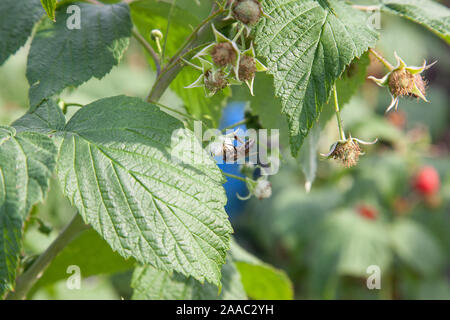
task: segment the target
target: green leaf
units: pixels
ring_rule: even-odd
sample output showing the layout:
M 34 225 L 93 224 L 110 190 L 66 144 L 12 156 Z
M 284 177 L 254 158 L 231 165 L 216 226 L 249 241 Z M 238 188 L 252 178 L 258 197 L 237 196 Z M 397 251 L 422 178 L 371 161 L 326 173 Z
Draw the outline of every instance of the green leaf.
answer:
M 24 45 L 31 34 L 35 23 L 40 19 L 44 12 L 38 0 L 1 0 L 0 3 L 0 65 L 2 65 L 10 55 L 14 54 L 18 49 Z
M 444 264 L 444 253 L 434 237 L 425 229 L 420 225 L 410 220 L 403 219 L 396 222 L 391 231 L 391 235 L 395 252 L 397 253 L 401 260 L 415 270 L 425 275 L 429 275 L 437 272 Z
M 39 105 L 34 111 L 30 110 L 23 116 L 15 121 L 12 125 L 18 132 L 25 131 L 39 132 L 44 134 L 48 134 L 52 132 L 63 130 L 66 120 L 64 115 L 61 109 L 54 100 L 46 100 Z
M 345 211 L 334 213 L 326 218 L 323 222 L 322 228 L 316 232 L 321 236 L 314 249 L 312 263 L 309 267 L 313 271 L 310 278 L 312 291 L 315 297 L 333 297 L 332 292 L 338 276 L 346 275 L 357 277 L 363 277 L 367 276 L 367 268 L 371 265 L 376 265 L 380 267 L 382 273 L 386 271 L 391 261 L 391 251 L 389 237 L 386 225 L 379 221 L 373 221 L 360 217 L 356 212 L 350 211 Z
M 32 110 L 45 99 L 59 93 L 68 86 L 78 86 L 94 77 L 99 79 L 106 75 L 114 66 L 118 64 L 128 46 L 132 25 L 128 5 L 124 4 L 108 5 L 95 5 L 83 3 L 76 4 L 80 9 L 80 29 L 69 29 L 67 25 L 76 21 L 76 11 L 67 13 L 69 4 L 59 7 L 56 11 L 56 23 L 48 19 L 44 19 L 39 23 L 36 34 L 32 42 L 28 58 L 27 77 L 31 87 L 29 92 L 30 104 Z
M 188 276 L 218 284 L 220 279 L 220 266 L 224 263 L 232 229 L 224 208 L 226 197 L 222 186 L 223 178 L 213 159 L 204 151 L 192 132 L 183 128 L 182 123 L 152 105 L 135 98 L 119 96 L 99 100 L 80 109 L 66 125 L 58 163 L 58 176 L 64 192 L 82 215 L 86 222 L 92 225 L 113 248 L 125 257 L 132 257 L 141 262 L 166 271 L 174 270 Z
M 112 274 L 125 271 L 133 268 L 135 263 L 133 260 L 125 260 L 119 255 L 113 252 L 108 244 L 100 237 L 96 231 L 91 229 L 86 231 L 69 244 L 51 263 L 37 283 L 33 286 L 32 290 L 35 291 L 38 289 L 68 278 L 67 268 L 71 265 L 76 265 L 80 268 L 81 274 L 84 279 L 91 276 L 96 275 Z
M 217 287 L 211 284 L 207 283 L 202 284 L 198 281 L 192 278 L 188 278 L 178 273 L 171 274 L 154 268 L 150 266 L 139 266 L 134 272 L 131 286 L 134 288 L 133 299 L 138 300 L 242 300 L 247 299 L 244 289 L 242 285 L 239 273 L 236 269 L 235 265 L 229 260 L 222 268 L 222 287 L 220 293 Z
M 234 240 L 232 243 L 232 256 L 236 266 L 239 271 L 245 291 L 250 298 L 258 300 L 289 300 L 293 299 L 293 286 L 287 275 L 281 270 L 275 268 L 261 261 L 243 249 Z
M 264 2 L 265 10 L 273 19 L 263 19 L 256 29 L 256 39 L 258 55 L 266 58 L 269 72 L 274 75 L 275 92 L 277 96 L 281 97 L 282 105 L 282 113 L 286 115 L 289 120 L 291 152 L 295 156 L 298 152 L 306 136 L 321 112 L 322 106 L 328 99 L 334 82 L 355 57 L 361 56 L 369 47 L 374 46 L 377 39 L 377 33 L 366 26 L 366 15 L 339 1 L 329 1 L 335 15 L 316 1 L 310 0 L 269 0 Z
M 48 16 L 52 21 L 56 21 L 55 17 L 55 13 L 57 0 L 41 0 L 41 3 L 46 12 Z
M 288 134 L 287 121 L 281 114 L 281 100 L 275 96 L 272 76 L 261 72 L 255 74 L 254 89 L 254 96 L 251 95 L 247 87 L 243 85 L 239 86 L 232 86 L 232 101 L 236 101 L 249 102 L 252 113 L 258 116 L 262 126 L 267 129 L 279 129 L 280 131 L 281 143 L 288 140 Z
M 443 39 L 448 43 L 450 43 L 450 10 L 446 7 L 434 1 L 428 0 L 381 0 L 381 10 L 389 13 L 403 17 L 421 25 L 428 29 Z
M 210 8 L 211 4 L 207 1 L 202 1 L 199 8 L 192 0 L 177 2 L 171 14 L 169 33 L 165 34 L 167 27 L 169 14 L 171 10 L 171 1 L 142 0 L 134 2 L 130 5 L 133 20 L 141 34 L 150 43 L 155 43 L 150 37 L 151 29 L 159 29 L 167 38 L 165 54 L 165 57 L 172 57 L 182 45 L 193 29 L 196 26 L 201 22 L 205 6 Z M 199 120 L 203 121 L 210 127 L 218 127 L 223 108 L 231 92 L 228 88 L 219 92 L 211 98 L 206 97 L 203 88 L 194 88 L 186 89 L 185 87 L 193 83 L 201 75 L 198 71 L 188 66 L 186 66 L 171 83 L 170 87 L 182 100 L 186 110 L 193 116 Z M 154 66 L 153 61 L 150 61 L 150 66 Z M 185 9 L 191 7 L 191 11 Z M 162 43 L 166 40 L 163 38 Z M 192 10 L 193 6 L 196 10 Z
M 17 133 L 14 128 L 1 126 L 0 131 L 0 257 L 0 297 L 8 290 L 13 289 L 19 257 L 22 245 L 22 232 L 23 224 L 32 205 L 44 199 L 49 185 L 49 179 L 56 164 L 56 147 L 51 139 L 39 133 L 23 132 Z

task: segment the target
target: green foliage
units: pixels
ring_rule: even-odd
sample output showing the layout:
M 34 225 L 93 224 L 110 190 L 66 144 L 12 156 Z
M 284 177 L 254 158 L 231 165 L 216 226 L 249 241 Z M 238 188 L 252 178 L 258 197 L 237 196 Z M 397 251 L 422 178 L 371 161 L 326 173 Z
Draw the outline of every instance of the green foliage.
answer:
M 286 273 L 267 264 L 261 261 L 246 251 L 233 241 L 232 244 L 232 256 L 236 266 L 239 271 L 245 291 L 250 298 L 257 300 L 289 300 L 293 299 L 293 286 Z
M 231 237 L 233 231 L 224 208 L 226 201 L 221 171 L 189 127 L 193 119 L 201 120 L 206 128 L 218 128 L 224 104 L 230 99 L 250 103 L 245 116 L 253 121 L 248 126 L 280 130 L 280 153 L 288 170 L 270 178 L 273 190 L 273 200 L 252 204 L 257 214 L 238 226 L 258 239 L 254 247 L 264 254 L 264 261 L 274 261 L 293 277 L 298 296 L 329 298 L 346 296 L 347 282 L 360 282 L 370 265 L 379 265 L 383 275 L 383 290 L 371 296 L 412 297 L 448 296 L 448 286 L 435 284 L 445 278 L 448 221 L 449 178 L 445 171 L 448 159 L 440 157 L 442 190 L 431 196 L 419 194 L 409 182 L 423 157 L 446 149 L 436 144 L 431 150 L 428 139 L 443 136 L 446 126 L 445 95 L 441 93 L 441 107 L 436 109 L 410 101 L 403 104 L 409 122 L 406 126 L 400 112 L 387 119 L 375 112 L 377 95 L 366 95 L 369 86 L 359 89 L 366 79 L 369 62 L 368 48 L 375 46 L 378 34 L 368 26 L 365 9 L 337 0 L 261 0 L 266 16 L 256 25 L 234 36 L 242 25 L 225 17 L 228 12 L 210 0 L 142 0 L 127 2 L 116 0 L 88 1 L 26 0 L 0 0 L 0 65 L 23 46 L 35 29 L 28 56 L 26 75 L 29 85 L 29 110 L 10 126 L 0 126 L 0 296 L 13 289 L 18 271 L 26 280 L 36 254 L 42 252 L 41 259 L 55 257 L 42 277 L 17 282 L 16 298 L 29 294 L 27 284 L 35 283 L 32 293 L 66 296 L 59 290 L 69 265 L 79 265 L 84 277 L 107 275 L 135 268 L 132 281 L 133 299 L 294 299 L 293 285 L 286 273 L 256 258 L 237 245 Z M 244 51 L 251 43 L 268 66 L 268 74 L 257 73 L 254 85 L 254 96 L 243 86 L 224 90 L 207 99 L 202 88 L 186 89 L 201 74 L 182 59 L 197 63 L 192 57 L 214 39 L 211 24 L 237 42 L 236 47 Z M 101 79 L 120 63 L 133 35 L 146 50 L 151 67 L 159 66 L 154 85 L 159 96 L 167 89 L 174 91 L 162 97 L 168 113 L 160 111 L 164 106 L 125 96 L 113 96 L 109 87 L 83 100 L 67 104 L 58 95 L 66 88 L 75 88 L 93 78 Z M 351 170 L 338 169 L 324 161 L 319 163 L 317 154 L 338 138 L 325 125 L 336 113 L 331 93 L 335 86 L 345 124 L 345 133 L 363 138 L 378 137 L 380 154 L 362 156 L 358 167 Z M 377 8 L 418 23 L 450 43 L 450 10 L 431 0 L 376 0 Z M 54 209 L 61 194 L 51 191 L 52 214 L 34 204 L 44 200 L 54 168 L 63 192 L 80 216 L 93 228 L 75 239 L 56 256 L 64 237 L 59 237 L 44 251 L 71 210 Z M 415 31 L 390 43 L 409 51 L 415 60 L 431 53 L 439 57 L 445 49 L 427 51 L 428 40 Z M 127 55 L 128 66 L 117 77 L 129 79 L 129 69 L 141 70 L 146 61 L 134 51 Z M 151 78 L 121 84 L 119 93 L 136 94 L 136 82 L 149 91 Z M 16 105 L 26 103 L 7 94 L 0 97 L 2 111 L 10 108 L 24 114 Z M 12 68 L 0 83 L 4 93 L 14 86 L 18 68 Z M 170 114 L 176 114 L 180 99 L 184 105 L 186 125 Z M 418 123 L 429 125 L 433 130 L 409 130 Z M 163 35 L 158 44 L 150 35 L 157 28 Z M 36 227 L 52 221 L 52 233 Z M 299 183 L 305 181 L 307 192 L 315 179 L 315 189 L 307 194 Z M 358 297 L 370 296 L 365 287 L 359 286 Z M 446 72 L 435 71 L 434 78 L 445 78 Z M 66 230 L 76 233 L 80 227 L 70 224 Z M 121 292 L 107 297 L 130 296 Z M 75 113 L 68 105 L 81 106 Z M 22 250 L 23 234 L 28 241 Z
M 232 229 L 223 208 L 226 202 L 220 171 L 206 153 L 191 132 L 182 128 L 182 123 L 159 110 L 156 106 L 145 103 L 138 99 L 120 96 L 99 100 L 80 109 L 66 125 L 58 162 L 58 175 L 65 194 L 78 209 L 87 223 L 91 224 L 113 248 L 125 257 L 133 257 L 137 260 L 166 271 L 174 270 L 188 276 L 218 284 L 220 277 L 220 265 L 224 263 Z M 184 153 L 178 155 L 177 150 Z
M 30 110 L 24 115 L 13 123 L 13 125 L 18 132 L 25 131 L 39 132 L 44 134 L 48 134 L 62 130 L 63 130 L 66 120 L 64 115 L 60 107 L 56 104 L 54 100 L 46 100 L 39 105 L 36 109 L 32 111 Z
M 329 295 L 333 295 L 335 282 L 338 276 L 346 275 L 363 277 L 367 275 L 366 270 L 369 265 L 376 265 L 380 267 L 382 273 L 386 271 L 389 266 L 391 260 L 389 236 L 384 225 L 365 219 L 350 211 L 332 215 L 323 221 L 320 231 L 321 237 L 318 242 L 314 251 L 311 269 L 312 273 L 310 286 L 314 295 L 323 297 Z
M 249 103 L 249 107 L 253 114 L 257 115 L 262 126 L 267 129 L 276 129 L 280 130 L 280 143 L 283 144 L 288 141 L 288 134 L 287 121 L 281 114 L 281 100 L 274 95 L 273 76 L 260 72 L 255 74 L 254 92 L 254 96 L 251 95 L 248 89 L 244 86 L 234 86 L 232 90 L 232 101 L 241 101 Z
M 266 58 L 269 72 L 274 75 L 275 91 L 276 95 L 280 97 L 282 102 L 282 111 L 287 117 L 289 122 L 291 149 L 293 155 L 297 154 L 305 138 L 319 115 L 323 105 L 328 99 L 334 82 L 355 57 L 361 56 L 369 47 L 374 46 L 377 36 L 375 32 L 366 26 L 364 14 L 338 1 L 329 1 L 334 13 L 323 7 L 316 1 L 309 0 L 305 1 L 271 0 L 265 2 L 265 9 L 272 19 L 265 19 L 257 26 L 256 37 L 258 55 Z
M 45 198 L 51 174 L 56 164 L 56 147 L 51 139 L 39 133 L 23 132 L 17 133 L 13 127 L 0 127 L 0 245 L 1 249 L 0 254 L 0 297 L 5 291 L 13 288 L 19 256 L 22 245 L 22 231 L 24 222 L 32 206 Z
M 95 275 L 111 274 L 128 270 L 134 268 L 135 262 L 131 259 L 125 260 L 118 254 L 113 252 L 110 247 L 94 230 L 90 229 L 82 234 L 66 247 L 51 263 L 43 275 L 33 287 L 33 292 L 40 288 L 48 286 L 68 277 L 67 268 L 71 265 L 75 265 L 79 267 L 81 271 L 81 277 L 86 278 Z
M 56 21 L 55 17 L 55 13 L 57 2 L 57 0 L 41 0 L 41 3 L 46 12 L 48 16 L 52 21 Z
M 420 225 L 412 221 L 404 220 L 400 220 L 393 225 L 392 234 L 392 239 L 395 252 L 406 264 L 416 271 L 425 274 L 432 274 L 437 272 L 444 265 L 442 249 L 430 233 Z
M 210 8 L 210 2 L 203 0 L 199 6 L 190 0 L 186 1 L 177 1 L 173 9 L 171 9 L 171 1 L 141 0 L 132 3 L 130 6 L 133 20 L 142 35 L 146 38 L 149 43 L 154 43 L 150 36 L 151 30 L 156 29 L 160 30 L 167 39 L 163 38 L 162 43 L 164 43 L 165 53 L 165 57 L 172 56 L 181 47 L 196 25 L 198 25 L 205 16 L 205 8 Z M 225 89 L 210 98 L 206 97 L 203 88 L 196 88 L 186 89 L 184 88 L 194 82 L 200 75 L 199 71 L 187 66 L 177 76 L 171 84 L 170 87 L 182 100 L 185 107 L 188 112 L 197 119 L 205 122 L 208 127 L 218 127 L 223 107 L 231 93 L 229 89 Z M 164 34 L 166 31 L 170 19 L 170 28 L 168 34 Z M 149 62 L 152 66 L 154 62 Z
M 2 65 L 10 55 L 14 54 L 19 48 L 23 46 L 32 32 L 34 26 L 44 13 L 38 0 L 2 0 L 0 3 L 0 65 Z
M 61 6 L 56 10 L 56 23 L 44 18 L 39 24 L 34 38 L 32 42 L 28 59 L 27 72 L 27 78 L 31 86 L 29 94 L 30 104 L 32 111 L 44 99 L 61 92 L 65 88 L 69 86 L 78 86 L 93 77 L 100 79 L 110 71 L 114 66 L 118 64 L 124 52 L 128 46 L 132 27 L 128 5 L 124 4 L 110 5 L 97 5 L 78 3 L 77 5 L 80 9 L 80 29 L 68 29 L 67 24 L 75 21 L 75 13 L 67 13 L 67 9 L 70 4 Z
M 381 10 L 392 14 L 401 16 L 413 21 L 427 28 L 450 44 L 450 10 L 443 5 L 431 0 L 381 0 Z
M 220 291 L 215 285 L 207 283 L 203 284 L 192 278 L 188 278 L 178 273 L 168 273 L 154 268 L 150 266 L 141 266 L 136 269 L 133 275 L 132 286 L 134 288 L 133 299 L 138 300 L 234 300 L 242 300 L 247 298 L 243 287 L 241 283 L 240 275 L 231 259 L 228 259 L 227 263 L 222 266 L 222 278 Z

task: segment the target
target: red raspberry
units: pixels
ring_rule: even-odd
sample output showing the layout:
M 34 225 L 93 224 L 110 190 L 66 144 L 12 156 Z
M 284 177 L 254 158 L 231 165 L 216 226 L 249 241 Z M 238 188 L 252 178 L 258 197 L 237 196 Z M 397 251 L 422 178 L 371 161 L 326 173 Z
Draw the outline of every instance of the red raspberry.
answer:
M 357 206 L 357 208 L 356 208 L 359 215 L 365 218 L 370 220 L 374 220 L 377 218 L 378 214 L 377 210 L 374 208 L 368 205 L 364 204 Z
M 440 180 L 439 175 L 435 168 L 431 166 L 423 166 L 419 171 L 415 177 L 412 184 L 416 191 L 425 196 L 436 194 L 440 187 Z

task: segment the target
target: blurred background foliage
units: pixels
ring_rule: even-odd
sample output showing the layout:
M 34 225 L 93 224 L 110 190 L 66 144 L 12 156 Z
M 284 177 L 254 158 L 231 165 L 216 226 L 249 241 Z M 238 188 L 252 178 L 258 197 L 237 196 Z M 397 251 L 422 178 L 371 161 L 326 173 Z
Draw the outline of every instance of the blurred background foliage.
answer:
M 287 150 L 282 150 L 284 155 L 279 173 L 270 177 L 274 194 L 270 199 L 242 202 L 235 197 L 236 192 L 245 194 L 245 187 L 236 181 L 226 182 L 229 199 L 228 211 L 232 219 L 237 241 L 262 260 L 286 271 L 293 283 L 296 299 L 450 299 L 450 111 L 449 107 L 450 79 L 449 47 L 440 39 L 415 24 L 397 17 L 382 15 L 378 50 L 394 64 L 394 49 L 408 64 L 420 65 L 424 59 L 439 62 L 425 74 L 428 82 L 427 97 L 431 103 L 402 98 L 398 112 L 384 115 L 384 111 L 390 100 L 389 94 L 368 81 L 364 82 L 343 109 L 342 115 L 347 132 L 364 140 L 379 138 L 377 145 L 368 148 L 356 167 L 347 170 L 331 160 L 318 159 L 316 177 L 309 194 L 305 190 L 305 162 L 292 159 Z M 123 261 L 94 231 L 88 231 L 77 239 L 56 258 L 33 289 L 30 299 L 128 299 L 133 294 L 130 285 L 133 260 Z M 138 43 L 133 41 L 121 64 L 102 80 L 91 80 L 78 88 L 64 90 L 63 101 L 85 104 L 104 97 L 123 94 L 145 98 L 156 77 Z M 57 183 L 53 180 L 47 201 L 34 207 L 26 228 L 22 267 L 26 268 L 52 241 L 75 212 L 62 196 Z M 223 110 L 222 126 L 239 121 L 251 100 L 251 110 L 261 113 L 260 120 L 270 128 L 280 128 L 282 149 L 289 147 L 284 133 L 285 121 L 279 114 L 278 102 L 272 97 L 269 77 L 258 75 L 255 85 L 256 98 L 234 89 L 230 100 L 231 106 Z M 24 74 L 29 43 L 0 68 L 0 125 L 9 124 L 27 111 L 28 84 Z M 439 175 L 440 186 L 436 192 L 426 195 L 415 187 L 413 180 L 424 165 L 435 167 Z M 326 153 L 332 143 L 338 139 L 337 123 L 333 119 L 324 123 L 316 152 Z M 193 105 L 186 107 L 185 98 L 168 89 L 160 102 L 182 111 L 201 112 Z M 80 290 L 68 290 L 65 284 L 68 265 L 80 265 L 83 282 Z M 368 290 L 366 286 L 369 265 L 378 265 L 381 270 L 381 290 Z M 381 64 L 371 59 L 367 73 L 380 77 L 385 72 Z M 270 287 L 259 296 L 271 297 Z M 236 173 L 238 168 L 222 168 Z M 77 109 L 70 106 L 68 116 Z

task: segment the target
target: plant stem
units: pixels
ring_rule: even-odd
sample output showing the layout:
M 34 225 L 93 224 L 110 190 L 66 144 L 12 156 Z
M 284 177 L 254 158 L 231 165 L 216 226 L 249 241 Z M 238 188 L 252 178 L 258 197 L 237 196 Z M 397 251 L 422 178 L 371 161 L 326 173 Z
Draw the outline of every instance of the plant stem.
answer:
M 242 177 L 228 173 L 222 171 L 223 175 L 228 177 L 243 181 L 244 182 L 246 182 L 246 180 Z
M 164 67 L 161 73 L 157 78 L 148 96 L 147 101 L 155 101 L 159 100 L 162 95 L 184 66 L 184 65 L 180 63 L 183 56 L 187 52 L 193 47 L 198 46 L 204 36 L 206 36 L 209 31 L 209 26 L 215 18 L 222 14 L 224 10 L 223 9 L 219 9 L 208 17 L 194 29 L 190 36 L 186 39 L 185 43 L 174 56 L 166 67 Z
M 395 68 L 385 59 L 377 52 L 371 48 L 369 50 L 384 66 L 390 71 L 391 71 Z
M 338 102 L 338 99 L 336 85 L 335 83 L 333 86 L 334 98 L 334 100 L 336 116 L 338 124 L 339 132 L 341 141 L 342 140 L 346 140 L 345 134 L 342 121 L 340 114 L 340 110 Z
M 21 300 L 25 299 L 28 292 L 42 275 L 51 262 L 65 247 L 83 231 L 89 228 L 89 226 L 85 224 L 81 216 L 77 213 L 70 222 L 52 243 L 23 274 L 18 277 L 16 281 L 15 291 L 9 293 L 6 299 L 11 300 Z
M 90 3 L 92 4 L 99 5 L 103 5 L 103 3 L 99 1 L 95 0 L 85 0 L 85 1 Z
M 225 131 L 236 127 L 247 123 L 247 119 L 244 119 L 240 121 L 224 128 L 223 127 L 222 132 L 227 132 Z
M 380 10 L 380 6 L 378 5 L 370 5 L 366 6 L 362 5 L 352 5 L 352 8 L 363 11 L 375 11 Z
M 178 114 L 186 118 L 194 121 L 198 120 L 191 115 L 187 114 L 175 109 L 162 104 L 156 101 L 149 101 L 154 104 L 155 104 L 159 107 L 163 109 L 165 109 L 171 112 L 177 113 Z
M 151 46 L 146 40 L 138 31 L 133 28 L 132 33 L 134 37 L 146 50 L 151 56 L 155 64 L 156 68 L 157 76 L 161 73 L 161 69 L 159 56 L 158 55 Z

